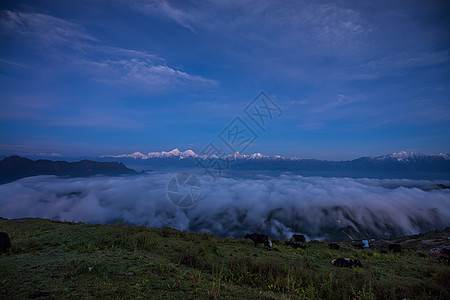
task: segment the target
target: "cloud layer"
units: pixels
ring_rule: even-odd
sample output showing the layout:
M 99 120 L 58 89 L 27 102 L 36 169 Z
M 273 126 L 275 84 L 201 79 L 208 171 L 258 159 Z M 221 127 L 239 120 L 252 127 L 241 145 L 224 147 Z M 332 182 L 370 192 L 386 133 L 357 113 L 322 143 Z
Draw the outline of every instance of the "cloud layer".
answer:
M 429 181 L 395 180 L 383 180 L 289 176 L 269 177 L 259 176 L 255 179 L 218 178 L 214 183 L 206 177 L 200 177 L 203 189 L 201 201 L 189 209 L 181 209 L 173 205 L 167 198 L 167 184 L 174 174 L 154 174 L 131 177 L 104 177 L 65 179 L 52 176 L 42 176 L 27 178 L 0 186 L 0 216 L 9 218 L 38 217 L 94 223 L 113 223 L 117 221 L 154 227 L 166 226 L 200 232 L 210 232 L 215 235 L 240 237 L 247 232 L 264 232 L 275 238 L 285 238 L 294 233 L 302 233 L 313 239 L 341 239 L 371 237 L 390 237 L 450 226 L 450 190 L 427 190 L 436 184 Z

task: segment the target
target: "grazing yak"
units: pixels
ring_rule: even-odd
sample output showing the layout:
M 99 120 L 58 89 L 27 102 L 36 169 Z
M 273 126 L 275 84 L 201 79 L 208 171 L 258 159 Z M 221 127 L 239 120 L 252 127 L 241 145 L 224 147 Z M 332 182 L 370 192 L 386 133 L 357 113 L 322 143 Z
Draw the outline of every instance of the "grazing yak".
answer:
M 358 259 L 344 258 L 338 258 L 331 261 L 332 264 L 339 267 L 353 267 L 351 266 L 360 267 L 364 267 Z
M 243 237 L 246 239 L 249 239 L 253 241 L 256 248 L 258 244 L 263 244 L 267 247 L 270 248 L 272 247 L 272 243 L 269 239 L 267 235 L 263 234 L 255 233 L 251 234 L 247 234 Z
M 9 236 L 6 232 L 0 232 L 0 254 L 6 252 L 7 249 L 11 247 L 11 242 Z
M 286 241 L 285 244 L 288 246 L 290 246 L 295 249 L 299 248 L 302 249 L 306 249 L 306 245 L 303 244 L 299 242 Z
M 352 245 L 355 246 L 353 247 L 360 249 L 364 249 L 365 244 L 363 243 L 357 243 Z
M 389 244 L 388 249 L 394 253 L 400 253 L 401 251 L 401 245 L 399 244 Z
M 336 243 L 330 242 L 328 245 L 329 249 L 335 250 L 339 250 L 340 248 L 340 246 Z
M 306 239 L 304 235 L 302 235 L 294 234 L 291 239 L 292 240 L 293 238 L 295 242 L 306 242 Z
M 450 248 L 444 247 L 446 248 L 442 248 L 440 251 L 440 255 L 441 254 L 445 256 L 446 254 L 448 261 L 448 263 L 446 264 L 450 265 Z

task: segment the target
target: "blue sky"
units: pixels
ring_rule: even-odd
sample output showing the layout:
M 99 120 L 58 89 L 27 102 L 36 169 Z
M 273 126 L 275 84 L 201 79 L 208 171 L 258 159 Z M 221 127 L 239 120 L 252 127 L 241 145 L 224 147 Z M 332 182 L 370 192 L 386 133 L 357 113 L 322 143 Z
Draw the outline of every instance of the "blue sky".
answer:
M 236 117 L 240 117 L 259 136 L 245 151 L 325 159 L 348 159 L 367 155 L 374 156 L 403 150 L 427 153 L 450 153 L 450 6 L 447 1 L 218 1 L 79 1 L 3 1 L 0 5 L 0 153 L 28 155 L 40 153 L 58 153 L 64 156 L 90 156 L 179 149 L 200 152 L 210 141 L 217 140 L 219 134 Z M 281 116 L 269 121 L 265 132 L 255 126 L 242 110 L 263 90 L 283 111 Z

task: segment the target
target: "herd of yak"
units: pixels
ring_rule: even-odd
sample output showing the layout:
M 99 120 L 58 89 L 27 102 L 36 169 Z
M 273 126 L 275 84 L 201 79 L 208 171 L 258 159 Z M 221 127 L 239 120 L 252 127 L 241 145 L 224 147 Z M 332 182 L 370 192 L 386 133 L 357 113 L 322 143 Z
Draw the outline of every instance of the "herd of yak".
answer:
M 246 239 L 252 240 L 256 248 L 257 244 L 264 244 L 265 248 L 272 249 L 272 242 L 267 235 L 258 233 L 254 233 L 252 234 L 247 234 L 243 237 Z M 361 263 L 358 259 L 344 258 L 338 258 L 331 261 L 332 264 L 339 267 L 363 267 Z M 286 246 L 290 246 L 295 249 L 306 249 L 307 246 L 302 243 L 306 242 L 306 238 L 302 235 L 294 234 L 291 239 L 285 242 Z M 401 245 L 392 243 L 388 247 L 389 251 L 396 253 L 401 252 Z M 332 242 L 328 244 L 329 249 L 335 250 L 339 250 L 340 248 L 339 244 Z M 353 246 L 359 249 L 363 249 L 368 246 L 364 243 L 355 243 Z M 279 243 L 279 241 L 275 241 L 273 242 Z
M 256 248 L 258 244 L 262 244 L 268 249 L 272 249 L 272 242 L 267 235 L 258 233 L 254 233 L 252 234 L 247 234 L 243 237 L 252 241 Z M 344 258 L 338 258 L 331 261 L 332 264 L 339 267 L 363 267 L 361 263 L 358 259 Z M 287 245 L 295 249 L 306 249 L 307 246 L 305 245 L 306 239 L 303 235 L 294 234 L 292 238 L 284 243 Z M 11 247 L 11 242 L 9 236 L 6 232 L 0 232 L 0 255 L 8 250 L 7 249 Z M 401 245 L 393 243 L 388 245 L 388 249 L 390 252 L 397 253 L 401 252 Z M 332 242 L 328 244 L 329 249 L 334 250 L 339 250 L 340 248 L 339 244 Z M 363 249 L 368 246 L 364 243 L 354 243 L 353 246 L 360 249 Z M 444 254 L 449 255 L 449 264 L 450 262 L 450 257 L 448 249 L 445 249 L 448 251 Z M 273 243 L 281 243 L 278 240 Z

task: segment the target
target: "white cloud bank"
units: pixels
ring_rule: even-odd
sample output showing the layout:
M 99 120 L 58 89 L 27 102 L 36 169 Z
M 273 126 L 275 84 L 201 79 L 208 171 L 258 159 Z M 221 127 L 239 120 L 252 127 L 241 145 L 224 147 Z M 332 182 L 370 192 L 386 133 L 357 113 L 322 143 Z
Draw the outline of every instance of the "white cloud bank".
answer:
M 173 228 L 212 233 L 216 235 L 241 237 L 245 232 L 264 232 L 275 238 L 283 238 L 295 233 L 304 233 L 310 238 L 328 239 L 352 236 L 353 238 L 411 234 L 426 230 L 450 226 L 450 190 L 427 189 L 436 185 L 429 181 L 332 178 L 291 176 L 269 177 L 260 176 L 254 179 L 219 178 L 213 183 L 206 177 L 201 177 L 203 188 L 202 199 L 193 207 L 185 210 L 175 207 L 166 196 L 167 184 L 174 174 L 153 174 L 148 175 L 125 177 L 103 177 L 66 179 L 49 176 L 30 177 L 8 184 L 0 185 L 0 216 L 9 218 L 38 217 L 95 223 L 111 223 L 122 220 L 127 223 L 157 227 L 168 226 Z

